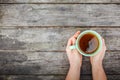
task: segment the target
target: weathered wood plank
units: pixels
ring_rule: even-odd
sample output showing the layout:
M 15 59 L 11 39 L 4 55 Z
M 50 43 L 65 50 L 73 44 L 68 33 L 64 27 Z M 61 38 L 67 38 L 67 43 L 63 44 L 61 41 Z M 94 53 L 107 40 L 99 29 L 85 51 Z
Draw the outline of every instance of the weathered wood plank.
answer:
M 5 26 L 40 26 L 119 26 L 120 24 L 120 6 L 116 4 L 81 4 L 46 4 L 11 4 L 0 4 L 0 22 L 0 26 L 4 27 Z
M 34 51 L 38 50 L 36 51 L 65 51 L 66 46 L 67 42 L 67 41 L 77 30 L 81 30 L 81 31 L 90 29 L 93 30 L 94 30 L 101 34 L 105 39 L 107 47 L 107 50 L 120 50 L 120 28 L 73 28 L 75 27 L 71 28 L 64 28 L 59 27 L 55 28 L 22 28 L 16 29 L 18 28 L 7 29 L 1 28 L 0 31 L 0 50 L 21 50 Z
M 0 3 L 120 3 L 120 0 L 0 0 Z
M 50 75 L 46 76 L 41 76 L 27 75 L 19 75 L 15 76 L 9 75 L 11 76 L 7 75 L 9 76 L 0 76 L 0 80 L 64 80 L 65 78 L 65 76 L 60 76 L 52 75 L 48 76 Z
M 9 75 L 11 76 L 0 76 L 0 80 L 65 80 L 66 75 L 61 75 L 63 76 L 57 75 L 59 76 L 54 75 L 46 76 L 41 76 L 37 75 L 39 76 L 29 75 L 13 75 L 15 76 Z M 107 75 L 108 80 L 120 80 L 120 75 Z M 92 80 L 92 76 L 90 75 L 81 75 L 81 80 Z
M 55 74 L 63 75 L 67 74 L 69 66 L 69 61 L 68 63 L 67 54 L 66 56 L 65 52 L 0 52 L 0 74 L 3 75 L 13 75 L 18 74 L 16 75 L 20 74 L 29 75 L 40 75 L 38 74 L 44 75 L 42 74 L 46 75 L 47 73 L 47 75 L 52 74 L 57 75 Z M 120 55 L 119 51 L 114 51 L 116 52 L 106 52 L 106 55 L 103 63 L 105 70 L 105 71 L 109 76 L 109 74 L 111 75 L 120 74 Z M 81 74 L 91 74 L 91 66 L 89 60 L 89 58 L 88 57 L 84 57 L 83 62 L 83 64 Z
M 65 72 L 66 72 L 68 68 L 68 64 L 69 64 L 67 61 L 67 59 L 65 53 L 61 52 L 62 53 L 52 52 L 20 52 L 22 53 L 16 52 L 11 52 L 13 53 L 7 52 L 1 52 L 0 55 L 0 74 L 65 74 Z

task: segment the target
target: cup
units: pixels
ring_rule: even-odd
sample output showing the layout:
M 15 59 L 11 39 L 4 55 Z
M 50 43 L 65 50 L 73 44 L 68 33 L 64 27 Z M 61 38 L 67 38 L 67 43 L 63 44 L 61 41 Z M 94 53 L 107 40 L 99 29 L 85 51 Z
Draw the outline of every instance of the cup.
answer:
M 84 31 L 81 33 L 80 34 L 77 38 L 76 43 L 75 41 L 75 45 L 70 46 L 70 49 L 77 49 L 79 53 L 85 56 L 93 56 L 97 54 L 102 48 L 102 38 L 99 33 L 95 32 L 97 31 L 89 30 L 85 30 L 87 31 Z M 94 35 L 97 39 L 98 40 L 98 44 L 97 49 L 93 52 L 89 54 L 84 52 L 81 48 L 79 44 L 80 44 L 80 41 L 83 36 L 87 34 L 91 34 Z

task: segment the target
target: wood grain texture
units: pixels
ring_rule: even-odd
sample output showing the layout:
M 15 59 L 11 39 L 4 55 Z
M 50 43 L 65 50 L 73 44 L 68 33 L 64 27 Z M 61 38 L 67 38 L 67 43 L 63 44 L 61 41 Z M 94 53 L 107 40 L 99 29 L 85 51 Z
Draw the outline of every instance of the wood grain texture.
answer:
M 6 29 L 2 28 L 0 30 L 0 50 L 17 50 L 34 51 L 65 51 L 66 45 L 67 45 L 67 41 L 75 32 L 79 30 L 82 31 L 87 30 L 89 29 L 94 30 L 101 34 L 101 36 L 105 38 L 106 43 L 107 47 L 107 50 L 120 50 L 120 28 L 73 28 L 75 27 L 68 28 L 70 27 L 66 28 L 56 27 L 57 28 L 52 27 L 54 28 L 50 27 L 52 28 L 16 28 L 8 29 L 10 28 Z
M 7 75 L 9 76 L 0 76 L 0 80 L 64 80 L 65 78 L 65 76 L 59 76 L 51 75 L 49 76 L 50 75 L 46 76 L 41 76 L 27 75 L 19 75 L 15 76 L 14 74 L 14 76 L 10 75 L 11 76 Z
M 13 75 L 15 76 L 9 75 L 11 76 L 7 75 L 9 76 L 0 76 L 0 80 L 65 80 L 65 76 L 67 75 L 61 75 L 63 76 L 58 75 L 58 76 L 53 75 L 45 76 L 41 76 L 37 75 L 39 76 L 29 75 L 15 75 L 17 76 Z M 120 75 L 107 75 L 108 80 L 120 80 Z M 92 75 L 81 75 L 81 80 L 93 80 L 91 76 Z
M 0 0 L 0 3 L 120 3 L 120 0 Z
M 119 26 L 120 24 L 120 6 L 116 4 L 65 4 L 67 5 L 63 4 L 0 4 L 0 24 L 1 27 L 8 26 Z
M 66 75 L 68 71 L 69 65 L 68 59 L 66 53 L 64 52 L 0 52 L 0 75 L 22 75 L 20 74 L 25 75 L 51 75 L 49 74 L 58 75 Z M 114 51 L 116 52 L 106 52 L 106 55 L 103 62 L 103 65 L 105 69 L 105 72 L 109 75 L 119 75 L 120 73 L 120 55 L 119 51 Z M 81 74 L 91 74 L 91 67 L 88 56 L 83 58 L 83 63 L 82 67 Z

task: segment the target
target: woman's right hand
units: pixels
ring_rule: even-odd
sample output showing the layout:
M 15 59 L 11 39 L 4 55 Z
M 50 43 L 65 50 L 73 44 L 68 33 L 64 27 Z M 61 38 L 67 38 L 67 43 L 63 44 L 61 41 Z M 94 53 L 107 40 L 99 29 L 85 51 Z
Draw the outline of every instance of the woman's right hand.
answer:
M 96 64 L 101 65 L 102 65 L 102 62 L 105 55 L 106 48 L 104 39 L 102 39 L 102 49 L 99 53 L 94 56 L 90 57 L 91 66 L 92 65 L 98 65 Z

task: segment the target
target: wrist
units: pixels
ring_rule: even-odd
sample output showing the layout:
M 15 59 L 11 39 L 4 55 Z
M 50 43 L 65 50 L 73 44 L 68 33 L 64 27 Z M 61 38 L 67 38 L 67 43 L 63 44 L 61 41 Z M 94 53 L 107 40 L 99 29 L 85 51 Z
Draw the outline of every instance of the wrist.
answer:
M 97 62 L 99 63 L 92 63 L 92 68 L 94 69 L 98 69 L 103 68 L 102 62 Z
M 92 61 L 91 64 L 92 66 L 96 66 L 97 65 L 102 66 L 102 61 L 96 62 L 98 61 Z
M 70 65 L 70 68 L 76 68 L 77 69 L 81 68 L 82 64 L 73 64 L 75 65 Z
M 70 66 L 70 69 L 75 71 L 77 71 L 75 72 L 80 71 L 81 67 L 82 66 Z

